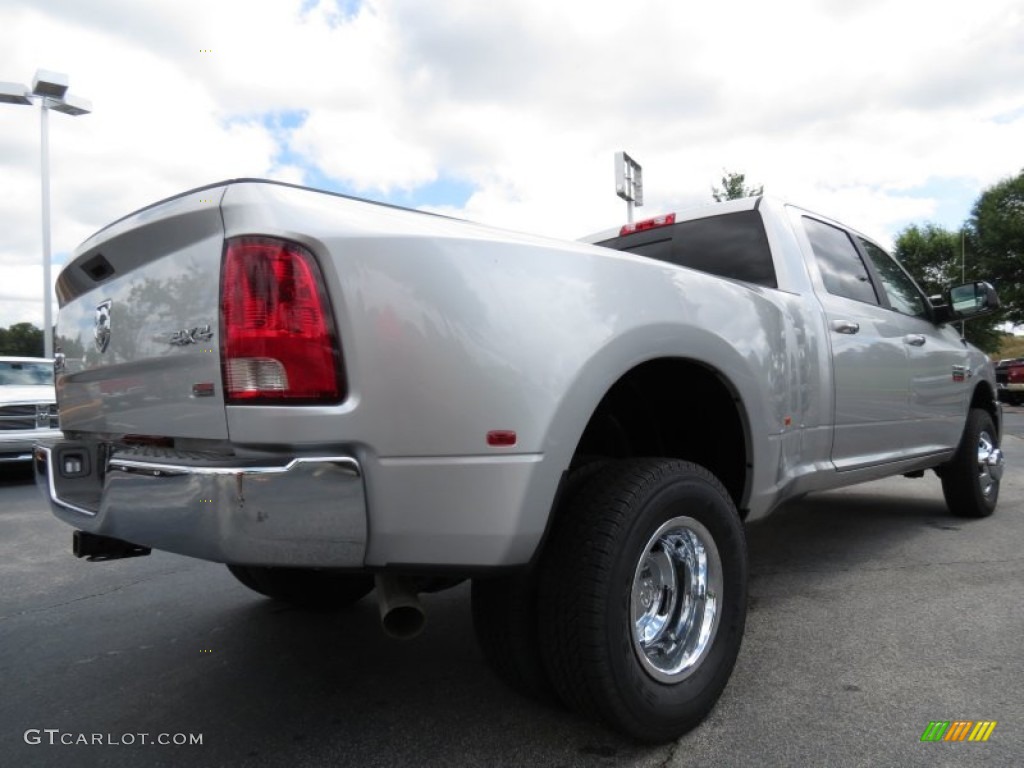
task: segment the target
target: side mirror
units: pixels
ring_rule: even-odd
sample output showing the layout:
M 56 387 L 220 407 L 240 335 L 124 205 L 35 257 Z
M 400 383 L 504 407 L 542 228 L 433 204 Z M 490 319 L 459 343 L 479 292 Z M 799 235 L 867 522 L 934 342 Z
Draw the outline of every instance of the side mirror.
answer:
M 996 292 L 992 285 L 986 282 L 980 281 L 951 287 L 945 294 L 945 298 L 950 320 L 967 320 L 993 313 L 1000 308 L 1000 302 Z

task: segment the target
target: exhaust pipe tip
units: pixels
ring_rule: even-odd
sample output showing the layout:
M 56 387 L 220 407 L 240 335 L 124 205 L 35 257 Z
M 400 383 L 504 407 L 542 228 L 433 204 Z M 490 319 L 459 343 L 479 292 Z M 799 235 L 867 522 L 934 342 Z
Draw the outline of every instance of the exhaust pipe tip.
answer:
M 393 574 L 385 573 L 375 575 L 375 587 L 380 611 L 383 630 L 390 637 L 398 639 L 410 639 L 420 634 L 426 624 L 426 617 L 415 588 L 408 578 Z
M 425 615 L 419 606 L 407 606 L 396 606 L 386 613 L 382 613 L 382 625 L 385 632 L 388 636 L 399 639 L 409 639 L 419 635 L 425 625 Z

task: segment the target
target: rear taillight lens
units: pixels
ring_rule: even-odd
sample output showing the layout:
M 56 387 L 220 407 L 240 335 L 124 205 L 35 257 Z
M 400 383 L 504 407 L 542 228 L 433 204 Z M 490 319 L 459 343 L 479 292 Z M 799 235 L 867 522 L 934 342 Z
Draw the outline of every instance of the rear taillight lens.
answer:
M 221 280 L 221 358 L 226 402 L 236 404 L 299 403 L 340 402 L 346 396 L 339 344 L 319 268 L 311 253 L 298 244 L 269 237 L 239 237 L 226 241 Z

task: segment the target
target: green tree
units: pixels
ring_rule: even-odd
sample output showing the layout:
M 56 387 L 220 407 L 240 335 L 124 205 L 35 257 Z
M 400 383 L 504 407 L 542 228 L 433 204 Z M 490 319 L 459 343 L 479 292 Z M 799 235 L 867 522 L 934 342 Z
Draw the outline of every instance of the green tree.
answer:
M 1017 324 L 1024 324 L 1024 169 L 1018 175 L 1004 179 L 983 192 L 973 206 L 968 225 L 977 249 L 978 263 L 976 279 L 987 279 L 997 288 L 1004 310 L 1001 318 Z M 968 267 L 971 262 L 971 251 L 968 251 Z
M 753 187 L 747 187 L 745 183 L 745 173 L 728 172 L 723 170 L 723 175 L 721 179 L 722 188 L 712 186 L 712 195 L 715 201 L 719 202 L 747 197 L 763 195 L 763 186 Z
M 963 248 L 969 254 L 978 252 L 971 232 L 963 234 L 928 223 L 922 226 L 912 225 L 903 230 L 896 238 L 894 254 L 929 297 L 941 295 L 951 286 L 962 282 Z M 998 348 L 1002 335 L 996 327 L 1006 319 L 1000 313 L 967 322 L 965 328 L 965 338 L 986 352 L 993 352 Z M 984 279 L 983 275 L 977 275 L 978 261 L 969 259 L 966 280 Z
M 911 274 L 928 295 L 937 295 L 942 293 L 952 284 L 961 282 L 961 233 L 947 230 L 933 224 L 929 223 L 921 226 L 912 225 L 900 232 L 896 239 L 894 255 Z
M 42 357 L 44 349 L 43 331 L 30 323 L 24 322 L 12 325 L 5 329 L 0 327 L 0 355 L 13 356 Z

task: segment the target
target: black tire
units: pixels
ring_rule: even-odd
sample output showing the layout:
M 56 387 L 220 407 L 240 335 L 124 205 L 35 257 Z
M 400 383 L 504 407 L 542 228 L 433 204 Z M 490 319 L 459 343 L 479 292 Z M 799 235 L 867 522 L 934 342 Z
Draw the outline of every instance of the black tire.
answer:
M 541 658 L 536 611 L 537 581 L 535 569 L 497 577 L 472 579 L 471 601 L 474 630 L 487 665 L 500 680 L 518 693 L 540 701 L 549 702 L 556 699 Z
M 591 479 L 559 516 L 543 555 L 540 579 L 541 650 L 550 680 L 564 703 L 641 741 L 657 743 L 673 740 L 700 723 L 713 707 L 729 679 L 740 648 L 746 618 L 747 556 L 744 529 L 728 492 L 709 471 L 692 463 L 665 459 L 638 459 L 619 462 Z M 692 587 L 691 570 L 672 558 L 685 552 L 696 558 L 702 551 L 707 563 L 707 602 Z M 664 642 L 667 635 L 658 623 L 663 618 L 682 635 L 681 655 L 661 655 L 652 640 Z M 696 606 L 695 623 L 711 629 L 705 642 L 701 632 L 684 629 L 686 605 Z M 634 636 L 637 623 L 645 620 L 652 633 L 647 647 Z M 676 600 L 685 590 L 694 602 Z
M 534 568 L 494 577 L 474 578 L 472 582 L 471 601 L 474 630 L 486 662 L 499 679 L 518 693 L 543 702 L 556 702 L 557 698 L 551 685 L 541 656 L 537 604 L 539 586 L 538 569 Z M 607 462 L 595 461 L 573 471 L 566 480 L 559 503 L 560 508 L 567 505 L 583 484 L 606 466 Z
M 264 596 L 310 610 L 335 610 L 354 604 L 373 589 L 374 580 L 372 575 L 356 573 L 343 573 L 306 568 L 227 565 L 228 569 L 243 585 Z
M 983 409 L 973 408 L 969 412 L 961 442 L 952 460 L 943 467 L 940 474 L 945 500 L 951 513 L 959 517 L 981 518 L 990 516 L 995 510 L 998 500 L 1002 466 L 993 467 L 981 461 L 980 454 L 999 449 L 999 437 L 990 414 Z

